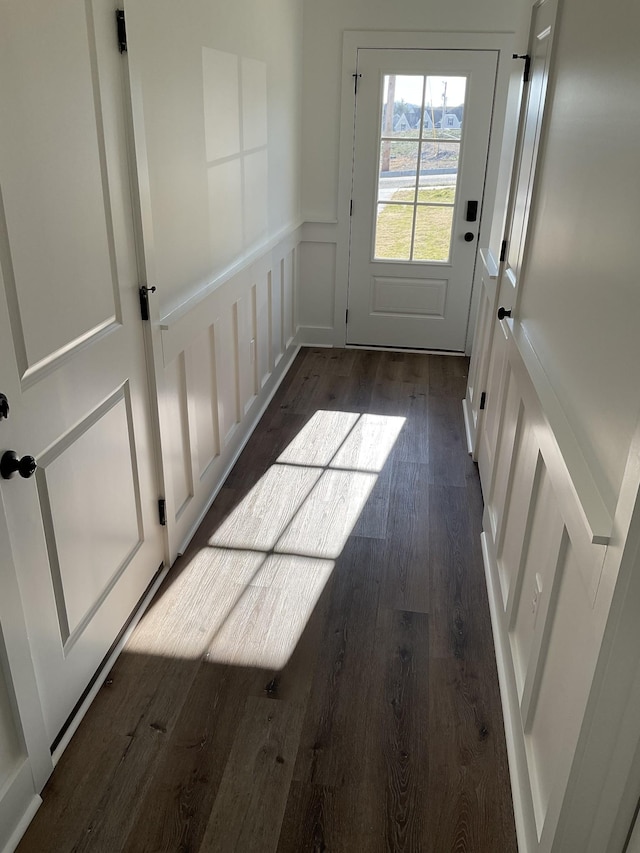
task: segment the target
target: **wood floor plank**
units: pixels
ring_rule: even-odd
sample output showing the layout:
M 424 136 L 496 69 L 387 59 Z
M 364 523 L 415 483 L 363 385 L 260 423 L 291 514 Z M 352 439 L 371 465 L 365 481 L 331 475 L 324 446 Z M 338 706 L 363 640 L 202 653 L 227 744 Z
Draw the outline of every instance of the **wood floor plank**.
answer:
M 461 404 L 454 396 L 435 396 L 429 398 L 429 417 L 428 422 L 429 450 L 428 461 L 430 472 L 430 483 L 438 485 L 465 486 L 468 467 L 470 463 L 467 451 Z
M 479 851 L 500 851 L 504 853 L 518 853 L 515 837 L 499 697 L 495 688 L 495 681 L 483 667 L 454 659 L 431 659 L 430 664 L 430 686 L 429 727 L 430 761 L 428 783 L 428 798 L 431 807 L 427 812 L 428 835 L 434 852 L 442 850 Z
M 427 614 L 380 608 L 377 623 L 375 660 L 381 676 L 377 681 L 380 690 L 371 705 L 370 728 L 371 745 L 367 769 L 361 784 L 364 826 L 379 825 L 379 836 L 375 843 L 375 849 L 399 851 L 428 851 L 430 847 L 426 817 L 430 806 L 428 795 L 429 759 L 431 746 L 429 736 L 429 618 Z
M 373 489 L 352 530 L 352 536 L 386 540 L 391 496 L 391 487 L 393 467 L 391 464 L 386 464 L 378 475 Z
M 431 356 L 429 360 L 429 393 L 433 396 L 442 396 L 456 398 L 462 401 L 465 394 L 469 362 L 465 357 L 446 356 Z
M 337 795 L 332 789 L 324 786 L 293 781 L 291 784 L 284 817 L 278 842 L 277 853 L 326 853 L 330 850 L 334 853 L 342 853 L 345 849 L 341 834 L 336 831 L 333 815 L 337 797 L 343 797 L 343 790 Z
M 429 433 L 428 429 L 429 407 L 428 391 L 426 387 L 412 382 L 385 380 L 378 375 L 372 391 L 371 411 L 376 414 L 392 416 L 405 419 L 391 453 L 392 460 L 420 463 L 429 463 Z
M 379 592 L 379 581 L 373 562 L 375 540 L 351 537 L 335 566 L 331 598 L 325 629 L 322 655 L 318 661 L 306 713 L 296 765 L 294 778 L 299 781 L 332 787 L 355 786 L 361 772 L 366 740 L 366 721 L 369 702 L 371 659 L 375 634 L 375 621 Z
M 136 815 L 135 822 L 122 848 L 129 853 L 154 851 L 198 850 L 204 836 L 237 730 L 238 722 L 243 713 L 247 695 L 263 689 L 269 678 L 268 673 L 252 668 L 233 668 L 206 662 L 201 665 L 198 675 L 188 694 L 164 755 Z
M 44 802 L 21 844 L 18 853 L 220 851 L 299 853 L 516 853 L 516 845 L 499 693 L 480 547 L 483 505 L 477 471 L 466 451 L 460 407 L 469 362 L 463 358 L 316 348 L 301 351 L 184 556 L 179 559 L 118 660 L 45 789 Z
M 282 822 L 300 734 L 301 708 L 286 702 L 248 697 L 200 849 L 204 853 L 265 853 L 276 850 Z
M 428 612 L 430 608 L 430 567 L 429 510 L 428 470 L 426 465 L 404 462 L 396 462 L 393 467 L 389 504 L 389 512 L 387 524 L 387 537 L 383 548 L 377 553 L 377 562 L 381 567 L 383 582 L 381 599 L 385 606 L 393 609 Z
M 429 524 L 431 607 L 431 658 L 452 658 L 479 662 L 494 661 L 490 622 L 480 554 L 477 542 L 471 539 L 466 488 L 446 486 L 429 486 Z
M 383 382 L 404 382 L 429 388 L 429 371 L 430 359 L 416 353 L 382 352 L 377 378 Z

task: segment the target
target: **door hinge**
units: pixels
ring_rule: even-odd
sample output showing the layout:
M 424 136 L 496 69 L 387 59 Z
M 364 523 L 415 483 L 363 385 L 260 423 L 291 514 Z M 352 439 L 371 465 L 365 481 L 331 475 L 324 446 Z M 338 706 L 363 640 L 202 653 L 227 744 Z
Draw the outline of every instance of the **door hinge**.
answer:
M 353 199 L 351 199 L 350 202 L 350 216 L 354 215 L 353 214 Z
M 166 526 L 166 501 L 163 497 L 158 500 L 158 508 L 159 524 L 162 526 Z
M 483 391 L 480 398 L 480 404 L 479 408 L 480 410 L 484 410 L 486 405 L 486 393 L 487 392 Z
M 345 323 L 348 324 L 349 310 L 347 307 L 345 314 Z
M 117 34 L 119 50 L 121 54 L 127 51 L 127 40 L 125 18 L 124 10 L 117 9 L 116 12 Z
M 507 240 L 503 240 L 501 246 L 500 256 L 499 258 L 500 262 L 504 262 L 506 260 L 507 248 L 508 245 Z
M 358 85 L 358 80 L 362 77 L 362 73 L 355 73 L 352 75 L 354 79 L 354 95 L 357 95 Z
M 529 82 L 530 77 L 531 57 L 529 54 L 513 54 L 513 59 L 520 59 L 524 60 L 523 81 L 525 83 Z
M 139 297 L 140 301 L 141 317 L 143 321 L 149 321 L 149 301 L 148 297 L 149 293 L 154 293 L 156 290 L 156 286 L 148 287 L 144 285 L 139 288 Z

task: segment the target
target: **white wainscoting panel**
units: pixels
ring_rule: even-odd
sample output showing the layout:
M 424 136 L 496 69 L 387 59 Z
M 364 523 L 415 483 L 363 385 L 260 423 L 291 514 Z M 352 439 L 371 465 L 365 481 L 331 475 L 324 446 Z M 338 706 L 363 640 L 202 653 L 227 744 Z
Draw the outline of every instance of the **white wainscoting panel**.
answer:
M 582 478 L 566 464 L 561 445 L 565 440 L 543 405 L 512 322 L 497 323 L 487 386 L 499 404 L 488 409 L 481 438 L 485 455 L 481 470 L 485 500 L 483 546 L 505 720 L 520 853 L 560 853 L 554 839 L 586 710 L 602 636 L 602 628 L 593 611 L 606 550 L 604 527 L 595 532 L 586 520 L 593 495 L 574 486 Z
M 171 526 L 172 560 L 183 550 L 212 501 L 297 352 L 296 336 L 298 325 L 296 314 L 299 262 L 300 228 L 294 228 L 261 256 L 237 270 L 216 288 L 188 306 L 161 320 L 164 385 L 166 400 L 162 422 L 163 457 L 168 468 L 167 524 Z
M 302 240 L 299 251 L 298 332 L 298 340 L 301 344 L 333 346 L 336 342 L 334 338 L 337 241 L 337 224 L 330 222 L 305 222 L 302 229 Z

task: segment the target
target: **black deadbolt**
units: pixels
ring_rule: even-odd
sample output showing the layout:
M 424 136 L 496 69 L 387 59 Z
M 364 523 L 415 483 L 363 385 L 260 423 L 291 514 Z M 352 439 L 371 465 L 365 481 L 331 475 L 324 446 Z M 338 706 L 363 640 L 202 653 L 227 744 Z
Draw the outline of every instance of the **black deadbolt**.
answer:
M 474 234 L 471 232 L 466 232 L 464 235 L 464 240 L 467 242 L 472 242 L 474 239 Z

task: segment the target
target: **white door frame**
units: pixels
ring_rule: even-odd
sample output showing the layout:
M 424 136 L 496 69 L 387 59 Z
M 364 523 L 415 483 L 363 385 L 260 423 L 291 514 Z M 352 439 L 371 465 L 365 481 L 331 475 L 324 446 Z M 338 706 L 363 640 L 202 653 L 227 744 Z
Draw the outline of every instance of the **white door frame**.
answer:
M 345 31 L 343 41 L 342 84 L 340 132 L 335 303 L 333 347 L 344 347 L 346 343 L 346 313 L 348 293 L 350 242 L 350 209 L 353 163 L 354 125 L 354 74 L 356 69 L 357 51 L 364 48 L 384 49 L 492 50 L 498 52 L 498 66 L 482 216 L 476 246 L 488 245 L 495 198 L 508 89 L 512 60 L 512 33 Z M 471 347 L 477 302 L 477 289 L 474 281 L 465 349 L 468 355 Z

